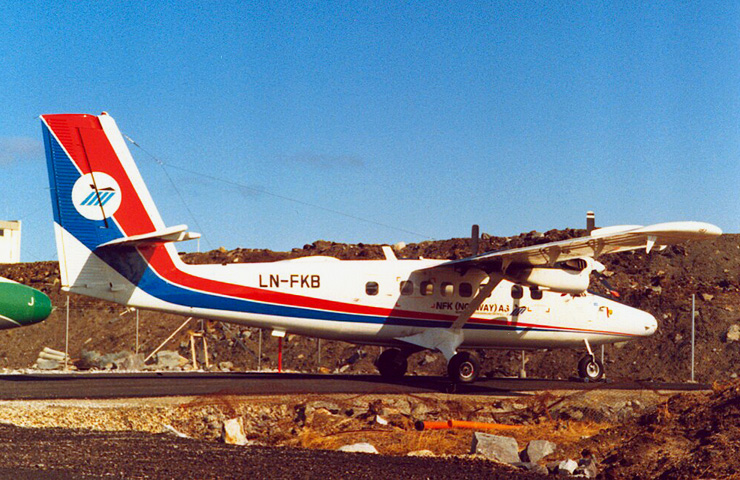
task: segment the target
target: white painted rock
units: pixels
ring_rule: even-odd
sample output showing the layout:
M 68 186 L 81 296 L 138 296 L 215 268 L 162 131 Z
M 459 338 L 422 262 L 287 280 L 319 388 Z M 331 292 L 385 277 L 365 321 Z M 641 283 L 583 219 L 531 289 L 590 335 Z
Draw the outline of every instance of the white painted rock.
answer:
M 225 443 L 237 445 L 247 445 L 247 440 L 244 429 L 242 417 L 238 417 L 232 419 L 226 420 L 223 425 L 223 438 Z
M 428 450 L 424 449 L 426 450 L 421 450 L 409 452 L 406 456 L 421 457 L 434 457 L 435 455 L 432 451 Z
M 362 442 L 354 444 L 342 446 L 337 450 L 344 452 L 352 452 L 367 453 L 378 454 L 379 453 L 376 448 L 372 445 L 366 442 Z

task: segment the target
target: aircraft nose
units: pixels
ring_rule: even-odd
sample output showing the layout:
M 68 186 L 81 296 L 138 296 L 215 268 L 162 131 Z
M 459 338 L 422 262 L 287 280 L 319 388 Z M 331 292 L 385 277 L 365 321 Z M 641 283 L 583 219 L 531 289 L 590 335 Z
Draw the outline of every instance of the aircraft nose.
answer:
M 39 322 L 47 318 L 51 313 L 53 308 L 49 297 L 42 292 L 34 289 L 32 293 L 33 303 L 33 309 L 28 318 L 28 323 L 30 324 Z
M 42 292 L 24 285 L 4 279 L 0 281 L 0 329 L 5 329 L 34 324 L 43 320 L 49 316 L 52 311 L 52 307 L 50 298 Z
M 658 325 L 657 321 L 654 316 L 646 312 L 642 312 L 644 313 L 643 323 L 644 331 L 643 336 L 650 336 L 654 334 L 657 330 Z

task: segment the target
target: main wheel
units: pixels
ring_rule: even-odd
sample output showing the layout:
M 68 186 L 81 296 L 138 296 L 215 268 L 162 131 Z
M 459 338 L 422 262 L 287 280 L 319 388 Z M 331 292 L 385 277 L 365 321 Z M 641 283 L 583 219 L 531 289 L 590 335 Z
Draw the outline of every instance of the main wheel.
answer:
M 407 357 L 400 349 L 392 348 L 382 352 L 376 361 L 376 366 L 381 376 L 388 378 L 399 378 L 406 374 L 408 364 Z
M 598 381 L 604 376 L 604 367 L 600 360 L 590 355 L 586 355 L 579 361 L 578 368 L 579 376 L 583 379 L 591 381 Z
M 478 378 L 480 371 L 480 363 L 476 356 L 469 352 L 460 352 L 454 355 L 448 364 L 448 375 L 451 380 L 456 383 L 469 383 L 473 382 Z

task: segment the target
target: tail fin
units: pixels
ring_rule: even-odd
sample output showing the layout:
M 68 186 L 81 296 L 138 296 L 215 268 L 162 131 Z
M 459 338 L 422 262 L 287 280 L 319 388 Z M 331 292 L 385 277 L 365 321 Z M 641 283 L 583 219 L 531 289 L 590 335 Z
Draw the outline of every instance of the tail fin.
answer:
M 104 113 L 99 116 L 80 114 L 41 115 L 42 128 L 46 151 L 55 225 L 55 231 L 62 283 L 62 287 L 67 290 L 116 301 L 121 301 L 114 292 L 127 282 L 131 284 L 131 277 L 124 270 L 128 268 L 121 254 L 136 255 L 135 246 L 198 238 L 192 234 L 185 233 L 185 226 L 166 228 L 146 187 L 123 138 L 113 118 Z M 113 255 L 108 255 L 112 249 L 118 249 L 116 262 L 112 262 Z

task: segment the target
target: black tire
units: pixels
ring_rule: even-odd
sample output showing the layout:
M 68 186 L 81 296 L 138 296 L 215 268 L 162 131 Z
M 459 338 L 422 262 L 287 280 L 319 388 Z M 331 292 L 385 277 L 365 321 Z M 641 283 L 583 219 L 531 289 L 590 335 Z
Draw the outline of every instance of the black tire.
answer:
M 407 358 L 400 349 L 392 348 L 382 352 L 376 361 L 376 366 L 381 376 L 385 378 L 394 379 L 404 376 L 407 370 L 408 363 Z
M 604 375 L 604 367 L 600 360 L 590 355 L 586 355 L 579 361 L 578 370 L 579 377 L 585 380 L 592 381 L 599 381 Z
M 478 377 L 481 369 L 479 360 L 475 355 L 469 352 L 460 352 L 454 355 L 448 364 L 448 375 L 451 380 L 456 383 L 473 383 Z

